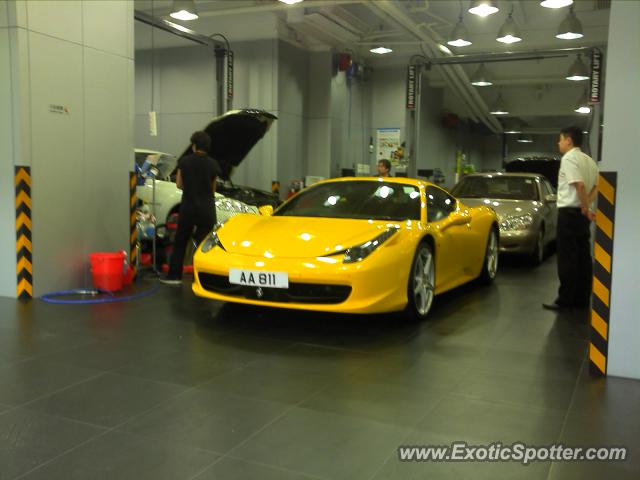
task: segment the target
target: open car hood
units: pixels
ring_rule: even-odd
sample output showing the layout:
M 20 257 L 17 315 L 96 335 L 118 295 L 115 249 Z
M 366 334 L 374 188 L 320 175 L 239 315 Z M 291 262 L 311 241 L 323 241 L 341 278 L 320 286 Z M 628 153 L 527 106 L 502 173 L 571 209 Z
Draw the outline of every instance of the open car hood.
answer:
M 222 179 L 228 179 L 233 168 L 239 165 L 258 141 L 263 138 L 273 122 L 278 117 L 266 111 L 254 109 L 231 110 L 221 116 L 214 119 L 204 130 L 211 138 L 212 142 L 208 154 L 220 163 L 223 172 Z M 191 153 L 190 146 L 184 150 L 183 155 Z

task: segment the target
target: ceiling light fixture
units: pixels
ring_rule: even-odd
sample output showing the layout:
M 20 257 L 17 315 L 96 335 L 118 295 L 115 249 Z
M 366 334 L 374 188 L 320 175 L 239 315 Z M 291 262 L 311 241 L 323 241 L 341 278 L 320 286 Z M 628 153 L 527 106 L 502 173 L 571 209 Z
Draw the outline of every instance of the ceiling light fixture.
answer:
M 587 91 L 585 90 L 581 96 L 578 102 L 574 111 L 580 114 L 587 114 L 591 113 L 591 107 L 588 102 L 588 100 Z
M 388 48 L 383 46 L 380 46 L 370 49 L 370 52 L 381 55 L 393 52 L 394 51 L 390 48 Z
M 175 19 L 186 21 L 194 20 L 198 18 L 198 15 L 194 0 L 173 0 L 172 10 L 170 16 Z
M 555 9 L 562 8 L 570 5 L 573 4 L 573 0 L 544 0 L 540 2 L 541 6 L 546 8 Z
M 568 14 L 565 18 L 561 23 L 558 29 L 558 33 L 556 34 L 556 38 L 567 40 L 578 39 L 583 37 L 583 31 L 581 23 L 575 15 L 573 5 Z
M 590 73 L 587 65 L 583 62 L 580 54 L 578 54 L 577 58 L 571 66 L 565 78 L 572 81 L 582 81 L 590 79 Z
M 517 142 L 522 143 L 533 143 L 533 139 L 531 135 L 521 135 L 517 138 Z
M 499 9 L 496 5 L 496 2 L 491 0 L 473 0 L 470 7 L 468 11 L 473 14 L 481 17 L 485 17 L 495 13 L 499 11 Z
M 478 69 L 474 74 L 471 79 L 471 84 L 477 86 L 489 86 L 493 85 L 490 75 L 483 62 Z
M 490 113 L 494 115 L 505 115 L 509 114 L 509 112 L 505 105 L 505 103 L 502 97 L 503 96 L 500 92 L 496 101 L 490 110 Z
M 304 0 L 278 0 L 282 3 L 286 3 L 284 4 L 291 5 L 296 4 L 301 2 Z
M 517 118 L 509 119 L 504 123 L 504 134 L 518 134 L 522 133 L 522 121 Z
M 503 24 L 498 33 L 496 40 L 502 43 L 509 44 L 519 42 L 522 40 L 519 29 L 517 25 L 513 19 L 513 5 L 511 11 L 508 16 L 508 17 Z
M 471 45 L 472 43 L 469 39 L 468 31 L 463 22 L 462 12 L 460 12 L 459 20 L 452 31 L 447 42 L 450 46 L 461 47 Z

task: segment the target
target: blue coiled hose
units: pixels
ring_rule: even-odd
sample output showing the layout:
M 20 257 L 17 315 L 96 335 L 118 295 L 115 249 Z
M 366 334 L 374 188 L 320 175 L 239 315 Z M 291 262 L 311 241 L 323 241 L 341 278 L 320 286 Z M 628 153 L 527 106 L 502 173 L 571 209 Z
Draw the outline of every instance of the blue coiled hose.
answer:
M 112 292 L 100 290 L 78 289 L 55 292 L 47 293 L 39 298 L 46 303 L 59 304 L 96 304 L 128 301 L 145 297 L 153 294 L 160 289 L 160 285 L 156 285 L 148 290 L 134 294 L 125 296 L 114 296 Z M 74 295 L 87 295 L 96 296 L 103 294 L 108 295 L 107 297 L 84 299 L 60 299 L 55 297 Z

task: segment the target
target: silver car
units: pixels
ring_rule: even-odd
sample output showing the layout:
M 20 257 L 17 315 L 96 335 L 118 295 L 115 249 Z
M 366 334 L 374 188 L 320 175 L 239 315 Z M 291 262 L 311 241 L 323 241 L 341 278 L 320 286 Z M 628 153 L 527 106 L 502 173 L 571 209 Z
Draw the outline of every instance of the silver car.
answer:
M 464 178 L 450 192 L 468 206 L 486 205 L 492 207 L 498 215 L 500 223 L 500 252 L 530 255 L 533 262 L 537 264 L 543 261 L 547 245 L 555 240 L 557 220 L 556 195 L 552 184 L 543 175 L 524 173 L 488 173 L 470 174 Z

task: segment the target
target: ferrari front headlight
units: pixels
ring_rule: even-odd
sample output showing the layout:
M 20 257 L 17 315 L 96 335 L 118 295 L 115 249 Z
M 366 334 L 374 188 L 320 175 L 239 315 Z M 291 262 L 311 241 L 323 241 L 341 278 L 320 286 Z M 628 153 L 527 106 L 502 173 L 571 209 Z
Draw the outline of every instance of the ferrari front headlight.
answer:
M 532 225 L 533 221 L 533 216 L 530 214 L 524 214 L 526 215 L 508 216 L 503 217 L 500 223 L 500 230 L 507 231 L 520 231 L 528 229 Z
M 216 245 L 222 249 L 225 250 L 218 236 L 217 231 L 217 227 L 208 235 L 202 243 L 201 248 L 202 253 L 206 253 L 213 249 Z
M 361 261 L 373 252 L 381 245 L 395 234 L 400 229 L 396 228 L 389 228 L 377 236 L 375 238 L 364 243 L 350 248 L 345 251 L 343 259 L 343 263 L 355 263 Z

